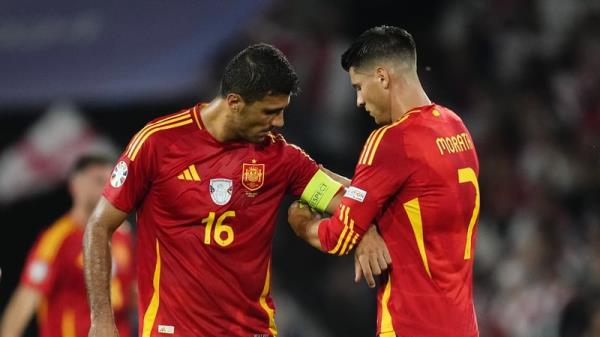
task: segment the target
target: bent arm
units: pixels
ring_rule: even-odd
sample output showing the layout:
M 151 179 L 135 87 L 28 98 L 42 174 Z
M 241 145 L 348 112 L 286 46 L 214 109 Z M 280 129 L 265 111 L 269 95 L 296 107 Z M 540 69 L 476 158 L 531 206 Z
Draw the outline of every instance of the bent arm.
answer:
M 309 207 L 301 202 L 295 201 L 290 206 L 288 209 L 288 220 L 295 234 L 307 242 L 312 246 L 322 251 L 323 251 L 318 234 L 318 230 L 321 217 L 318 213 L 311 211 Z
M 0 335 L 3 337 L 18 337 L 22 335 L 25 329 L 35 312 L 39 304 L 42 294 L 37 289 L 21 285 L 19 285 L 12 297 L 4 312 L 0 326 Z
M 114 207 L 106 198 L 102 197 L 91 216 L 85 229 L 84 242 L 84 267 L 85 279 L 91 313 L 92 326 L 96 323 L 105 324 L 114 324 L 114 315 L 111 304 L 110 295 L 111 261 L 110 241 L 113 233 L 126 218 L 127 214 Z
M 329 170 L 322 166 L 320 166 L 320 170 L 324 172 L 331 178 L 342 185 L 344 187 L 339 189 L 339 190 L 331 200 L 327 206 L 326 211 L 329 214 L 334 214 L 336 210 L 339 206 L 342 200 L 344 194 L 346 190 L 351 184 L 351 180 L 348 178 L 333 172 Z

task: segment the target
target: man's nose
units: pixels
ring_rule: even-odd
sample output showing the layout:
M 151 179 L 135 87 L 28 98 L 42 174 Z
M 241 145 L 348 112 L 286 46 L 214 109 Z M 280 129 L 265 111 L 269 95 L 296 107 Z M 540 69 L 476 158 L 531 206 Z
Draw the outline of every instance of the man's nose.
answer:
M 277 114 L 272 121 L 272 126 L 280 128 L 284 126 L 284 117 L 283 112 L 281 112 Z
M 361 94 L 359 93 L 357 93 L 356 102 L 357 107 L 359 107 L 359 108 L 364 106 L 365 104 L 364 99 L 363 99 Z

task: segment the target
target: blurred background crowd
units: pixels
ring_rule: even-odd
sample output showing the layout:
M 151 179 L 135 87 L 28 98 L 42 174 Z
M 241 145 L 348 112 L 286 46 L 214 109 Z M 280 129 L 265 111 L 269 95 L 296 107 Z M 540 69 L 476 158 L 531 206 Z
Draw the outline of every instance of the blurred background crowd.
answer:
M 252 42 L 269 42 L 286 53 L 300 76 L 302 90 L 286 112 L 283 132 L 288 141 L 303 147 L 319 163 L 350 178 L 363 143 L 375 125 L 364 111 L 356 109 L 354 92 L 339 59 L 351 39 L 369 27 L 382 24 L 402 26 L 412 33 L 417 43 L 419 74 L 431 100 L 457 111 L 471 131 L 480 157 L 481 210 L 475 265 L 475 296 L 481 337 L 600 337 L 600 0 L 486 0 L 403 2 L 376 0 L 350 3 L 342 0 L 270 1 L 134 1 L 127 5 L 112 1 L 95 5 L 62 0 L 55 5 L 38 6 L 32 1 L 10 1 L 0 6 L 0 214 L 2 221 L 0 304 L 3 308 L 18 279 L 27 252 L 38 232 L 68 209 L 68 194 L 61 180 L 78 154 L 95 149 L 117 155 L 135 132 L 151 119 L 214 97 L 222 68 L 232 55 Z M 362 284 L 354 284 L 353 257 L 338 259 L 319 253 L 293 235 L 282 212 L 274 244 L 273 282 L 278 324 L 283 337 L 373 336 L 375 327 L 375 291 Z

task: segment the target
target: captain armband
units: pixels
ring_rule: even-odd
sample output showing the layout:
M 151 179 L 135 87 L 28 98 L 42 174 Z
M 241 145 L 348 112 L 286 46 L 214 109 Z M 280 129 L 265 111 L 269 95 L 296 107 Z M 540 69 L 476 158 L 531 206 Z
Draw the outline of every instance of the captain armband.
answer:
M 342 186 L 341 184 L 330 177 L 319 169 L 313 176 L 305 188 L 301 196 L 301 200 L 306 203 L 312 208 L 322 213 L 326 211 L 328 205 L 333 198 Z

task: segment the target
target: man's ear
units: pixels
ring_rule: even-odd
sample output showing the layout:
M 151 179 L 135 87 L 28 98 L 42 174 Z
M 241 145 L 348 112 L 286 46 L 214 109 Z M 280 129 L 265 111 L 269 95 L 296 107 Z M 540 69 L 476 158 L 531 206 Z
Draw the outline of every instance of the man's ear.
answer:
M 385 68 L 379 66 L 376 70 L 376 74 L 377 80 L 384 89 L 388 89 L 389 87 L 390 75 L 389 71 Z
M 234 93 L 231 93 L 227 94 L 226 99 L 228 105 L 231 111 L 238 113 L 244 109 L 245 103 L 243 99 L 239 94 Z

